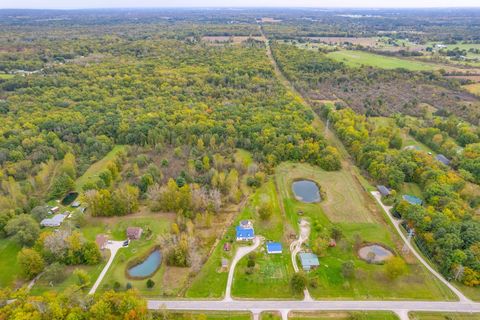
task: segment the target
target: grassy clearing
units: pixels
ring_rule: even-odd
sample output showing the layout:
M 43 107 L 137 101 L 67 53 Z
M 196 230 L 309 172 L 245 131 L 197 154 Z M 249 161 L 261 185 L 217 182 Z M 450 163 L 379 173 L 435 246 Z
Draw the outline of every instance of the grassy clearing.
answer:
M 240 163 L 242 163 L 248 168 L 253 162 L 252 154 L 249 152 L 243 149 L 237 149 L 237 151 L 235 154 L 235 159 L 238 159 Z
M 480 314 L 462 313 L 446 313 L 424 312 L 410 312 L 409 315 L 410 319 L 415 320 L 475 320 L 480 319 Z
M 108 260 L 108 255 L 102 262 L 97 265 L 91 266 L 82 265 L 78 266 L 73 266 L 67 267 L 65 271 L 68 275 L 64 281 L 58 284 L 51 286 L 45 281 L 41 278 L 37 281 L 33 287 L 30 292 L 31 295 L 41 295 L 46 292 L 55 292 L 59 293 L 62 292 L 69 287 L 76 284 L 76 277 L 73 272 L 77 269 L 85 270 L 90 277 L 90 284 L 93 285 L 96 280 L 103 269 L 105 265 Z
M 241 213 L 240 218 L 253 220 L 256 234 L 263 236 L 267 240 L 277 241 L 282 242 L 284 250 L 282 254 L 276 255 L 270 255 L 266 253 L 265 246 L 260 247 L 256 252 L 257 256 L 256 263 L 253 274 L 246 274 L 247 266 L 247 258 L 242 259 L 238 264 L 236 268 L 232 290 L 232 294 L 237 297 L 248 298 L 302 298 L 292 294 L 290 289 L 289 282 L 293 272 L 290 255 L 288 251 L 288 245 L 289 241 L 286 237 L 286 232 L 289 226 L 285 223 L 283 213 L 280 207 L 277 195 L 274 181 L 271 179 L 258 189 L 251 198 L 248 204 Z M 257 213 L 257 208 L 264 203 L 269 203 L 273 209 L 273 215 L 266 221 L 261 220 Z
M 380 55 L 367 52 L 350 50 L 342 50 L 336 51 L 327 54 L 327 56 L 337 61 L 344 62 L 348 67 L 353 67 L 369 66 L 386 69 L 394 69 L 401 68 L 413 71 L 432 71 L 446 68 L 445 66 L 422 62 L 409 59 L 404 59 Z
M 113 240 L 121 240 L 126 238 L 126 228 L 130 226 L 135 226 L 142 227 L 145 232 L 148 228 L 152 231 L 152 235 L 149 239 L 142 235 L 142 239 L 133 241 L 130 244 L 127 248 L 122 248 L 117 254 L 110 268 L 99 287 L 99 291 L 111 289 L 115 282 L 120 282 L 121 288 L 125 288 L 128 282 L 141 293 L 146 296 L 168 294 L 176 294 L 177 285 L 182 283 L 181 280 L 186 281 L 182 277 L 189 276 L 184 274 L 183 270 L 171 270 L 172 268 L 166 267 L 163 263 L 159 270 L 150 278 L 157 284 L 151 289 L 146 288 L 146 280 L 132 280 L 127 278 L 126 273 L 128 262 L 134 258 L 145 255 L 156 245 L 158 236 L 169 231 L 170 226 L 172 222 L 171 218 L 159 215 L 148 217 L 138 217 L 134 219 L 115 220 L 115 218 L 103 220 L 108 222 L 104 222 L 104 233 L 109 234 Z M 164 283 L 164 274 L 172 271 L 179 276 L 173 283 Z
M 381 311 L 357 312 L 346 312 L 340 311 L 332 312 L 322 311 L 320 312 L 291 312 L 289 318 L 291 320 L 300 320 L 304 319 L 319 320 L 333 320 L 331 319 L 340 320 L 358 319 L 369 320 L 398 320 L 398 318 L 395 314 L 391 312 Z
M 403 194 L 413 195 L 421 199 L 423 199 L 423 194 L 420 187 L 415 183 L 404 183 L 399 191 L 398 196 L 400 199 Z
M 13 78 L 14 76 L 15 75 L 11 74 L 0 73 L 0 79 L 4 79 L 4 80 Z
M 330 221 L 335 222 L 371 222 L 375 220 L 374 214 L 378 209 L 373 201 L 363 189 L 359 181 L 354 178 L 348 171 L 344 170 L 333 172 L 328 172 L 311 166 L 307 164 L 297 163 L 283 163 L 277 167 L 275 176 L 279 191 L 285 206 L 286 213 L 292 224 L 297 225 L 298 216 L 298 211 L 303 211 L 305 214 L 312 213 L 314 216 L 316 212 L 320 213 L 324 212 Z M 318 204 L 307 204 L 295 200 L 291 187 L 292 182 L 297 179 L 307 179 L 315 181 L 322 188 L 326 195 L 326 199 Z
M 17 277 L 18 276 L 19 268 L 17 261 L 17 253 L 21 250 L 21 246 L 15 242 L 10 239 L 0 239 L 0 287 L 7 287 L 13 284 Z
M 310 220 L 312 227 L 310 239 L 310 246 L 321 231 L 325 229 L 330 230 L 334 224 L 343 231 L 343 239 L 333 248 L 328 248 L 320 258 L 320 268 L 307 274 L 310 280 L 310 293 L 316 298 L 381 299 L 423 299 L 430 300 L 453 299 L 453 294 L 433 277 L 411 256 L 404 257 L 408 264 L 408 272 L 397 280 L 390 280 L 387 276 L 384 265 L 369 264 L 357 257 L 357 253 L 354 247 L 355 242 L 371 242 L 384 244 L 397 254 L 401 254 L 402 243 L 389 224 L 384 221 L 383 213 L 377 207 L 366 191 L 362 190 L 361 182 L 356 181 L 348 171 L 335 172 L 331 173 L 303 164 L 284 163 L 276 169 L 276 179 L 280 195 L 285 205 L 285 209 L 291 221 L 296 222 L 299 217 L 298 212 L 303 210 L 303 216 Z M 298 178 L 306 178 L 316 181 L 323 189 L 328 198 L 319 204 L 306 204 L 295 200 L 291 190 L 291 183 Z M 356 271 L 354 279 L 347 279 L 343 277 L 341 271 L 343 263 L 350 260 L 354 262 Z M 359 220 L 358 208 L 362 208 L 365 212 Z M 334 204 L 328 202 L 330 198 Z
M 282 320 L 281 314 L 278 312 L 272 311 L 268 311 L 266 312 L 262 312 L 260 315 L 260 319 L 263 320 Z
M 186 320 L 205 319 L 204 316 L 205 316 L 207 320 L 215 320 L 219 319 L 226 320 L 252 320 L 252 315 L 248 312 L 181 312 L 183 313 L 177 312 L 168 312 L 168 319 L 177 320 Z
M 118 152 L 125 150 L 126 146 L 122 145 L 117 145 L 102 159 L 92 164 L 83 175 L 76 180 L 75 185 L 75 191 L 82 191 L 82 187 L 88 182 L 94 181 L 98 178 L 98 174 L 105 169 L 107 164 L 113 159 L 114 159 Z
M 476 95 L 480 95 L 480 83 L 474 83 L 476 84 L 471 84 L 463 86 L 463 88 L 464 88 L 471 93 Z

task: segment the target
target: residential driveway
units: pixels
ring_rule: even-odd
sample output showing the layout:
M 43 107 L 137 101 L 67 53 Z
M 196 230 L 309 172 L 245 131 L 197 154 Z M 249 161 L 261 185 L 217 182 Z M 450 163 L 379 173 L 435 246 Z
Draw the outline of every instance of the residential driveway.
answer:
M 119 249 L 121 249 L 124 241 L 111 241 L 111 243 L 107 243 L 106 248 L 110 250 L 110 257 L 108 261 L 91 289 L 90 288 L 89 294 L 94 294 L 99 286 L 108 270 L 114 259 Z
M 299 272 L 299 269 L 296 258 L 297 254 L 301 251 L 302 244 L 308 240 L 310 233 L 310 225 L 308 221 L 304 219 L 301 219 L 300 224 L 300 233 L 299 238 L 291 243 L 290 246 L 292 264 L 295 272 Z M 304 300 L 309 301 L 313 300 L 311 297 L 307 288 L 304 288 Z
M 223 301 L 232 301 L 231 294 L 231 288 L 233 281 L 234 273 L 236 265 L 242 258 L 252 252 L 258 248 L 262 241 L 262 237 L 261 237 L 257 235 L 254 240 L 253 244 L 250 246 L 243 246 L 238 248 L 232 261 L 229 271 L 227 284 L 226 288 L 225 297 Z
M 392 216 L 391 211 L 393 207 L 384 205 L 381 200 L 381 194 L 377 191 L 372 191 L 371 193 L 386 213 L 400 236 L 406 244 L 408 248 L 423 265 L 437 278 L 443 283 L 452 291 L 455 293 L 461 302 L 470 302 L 472 301 L 468 298 L 454 286 L 449 282 L 439 273 L 435 269 L 431 267 L 425 259 L 420 255 L 412 244 L 408 241 L 406 237 L 403 233 L 401 229 L 401 220 L 396 219 Z

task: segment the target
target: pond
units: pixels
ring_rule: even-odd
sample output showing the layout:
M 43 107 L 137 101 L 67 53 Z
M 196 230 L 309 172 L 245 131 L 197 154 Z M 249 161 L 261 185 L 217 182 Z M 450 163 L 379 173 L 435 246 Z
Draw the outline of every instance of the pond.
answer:
M 321 200 L 320 192 L 319 188 L 315 182 L 308 180 L 301 180 L 293 182 L 292 187 L 294 193 L 297 200 L 307 203 L 311 203 L 318 202 Z
M 161 263 L 162 257 L 160 250 L 155 250 L 141 263 L 136 265 L 128 270 L 128 275 L 132 277 L 141 278 L 145 278 L 151 276 L 159 267 Z
M 79 194 L 76 192 L 70 192 L 62 199 L 61 204 L 65 206 L 69 205 L 77 198 Z
M 358 254 L 361 259 L 371 263 L 380 263 L 385 261 L 392 257 L 393 257 L 393 253 L 388 249 L 380 245 L 372 244 L 374 245 L 368 245 L 364 246 L 359 249 Z

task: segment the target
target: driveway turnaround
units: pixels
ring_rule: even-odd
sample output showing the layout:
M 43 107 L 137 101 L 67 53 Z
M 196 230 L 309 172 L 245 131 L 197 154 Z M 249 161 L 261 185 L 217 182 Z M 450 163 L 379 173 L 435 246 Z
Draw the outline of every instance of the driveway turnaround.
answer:
M 244 256 L 252 252 L 257 249 L 261 242 L 261 237 L 257 235 L 254 240 L 253 244 L 250 246 L 243 246 L 238 248 L 235 254 L 235 256 L 230 266 L 228 277 L 224 301 L 232 301 L 231 294 L 231 287 L 233 282 L 233 278 L 236 265 Z
M 106 248 L 110 250 L 110 257 L 107 263 L 100 274 L 92 288 L 90 289 L 89 294 L 94 294 L 104 277 L 109 268 L 113 261 L 115 256 L 118 251 L 122 246 L 124 241 L 112 241 L 109 243 L 107 243 Z
M 414 246 L 410 243 L 402 232 L 401 227 L 401 221 L 394 218 L 391 213 L 392 207 L 390 206 L 385 206 L 381 201 L 381 194 L 377 191 L 371 191 L 372 194 L 383 209 L 387 214 L 390 220 L 394 226 L 398 233 L 410 250 L 415 256 L 431 273 L 443 283 L 452 291 L 455 293 L 461 302 L 470 302 L 472 301 L 468 298 L 454 286 L 449 282 L 439 273 L 427 263 L 427 262 L 417 251 Z

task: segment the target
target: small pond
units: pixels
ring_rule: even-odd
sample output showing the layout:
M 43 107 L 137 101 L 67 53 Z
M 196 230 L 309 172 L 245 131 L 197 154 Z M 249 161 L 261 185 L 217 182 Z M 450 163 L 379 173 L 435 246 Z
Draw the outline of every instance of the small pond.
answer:
M 307 203 L 311 203 L 318 202 L 321 200 L 320 192 L 319 188 L 315 182 L 308 180 L 301 180 L 293 182 L 292 187 L 294 193 L 297 200 Z
M 360 248 L 358 252 L 359 257 L 363 260 L 373 263 L 380 263 L 385 261 L 392 257 L 393 257 L 393 253 L 388 249 L 382 246 L 374 244 L 370 245 L 367 245 Z
M 132 277 L 141 278 L 145 278 L 150 276 L 157 270 L 161 263 L 162 257 L 160 250 L 154 250 L 143 262 L 133 267 L 128 270 L 128 275 Z
M 61 204 L 65 206 L 69 205 L 77 198 L 79 194 L 76 192 L 70 192 L 62 199 Z

